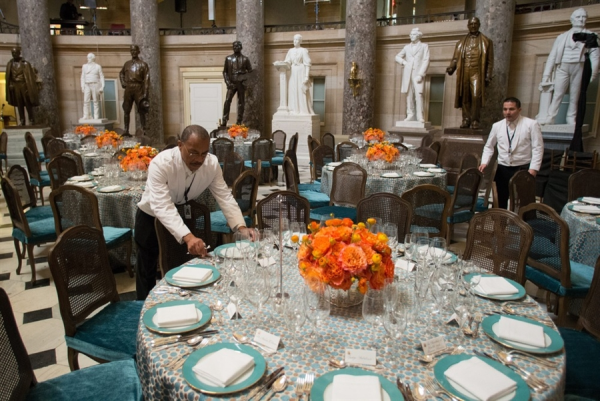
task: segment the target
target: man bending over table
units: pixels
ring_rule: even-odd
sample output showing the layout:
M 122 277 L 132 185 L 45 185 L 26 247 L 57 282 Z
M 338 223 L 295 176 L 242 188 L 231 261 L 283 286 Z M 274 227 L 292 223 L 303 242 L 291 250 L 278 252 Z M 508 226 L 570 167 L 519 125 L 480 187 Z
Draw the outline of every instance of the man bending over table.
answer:
M 190 255 L 206 256 L 206 243 L 192 234 L 183 221 L 175 206 L 196 198 L 208 187 L 218 203 L 232 229 L 244 232 L 248 231 L 241 211 L 230 190 L 225 183 L 217 157 L 209 152 L 210 140 L 209 135 L 203 127 L 196 125 L 191 125 L 185 128 L 178 143 L 178 147 L 162 151 L 153 159 L 149 166 L 146 187 L 138 206 L 136 217 L 134 238 L 138 248 L 137 255 L 136 291 L 138 300 L 144 300 L 156 283 L 156 278 L 158 255 L 158 243 L 154 223 L 156 217 L 180 243 L 186 242 Z

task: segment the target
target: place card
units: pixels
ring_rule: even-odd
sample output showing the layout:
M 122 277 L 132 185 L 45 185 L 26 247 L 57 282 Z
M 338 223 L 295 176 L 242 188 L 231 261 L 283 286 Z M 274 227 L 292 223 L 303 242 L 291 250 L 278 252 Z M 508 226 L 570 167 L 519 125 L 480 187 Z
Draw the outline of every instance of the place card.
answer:
M 272 257 L 268 257 L 270 258 L 263 258 L 258 261 L 260 265 L 260 266 L 264 268 L 272 265 L 276 263 L 276 260 Z
M 437 353 L 447 348 L 444 334 L 440 336 L 436 337 L 421 342 L 424 354 L 429 355 Z
M 280 340 L 280 337 L 267 332 L 261 329 L 257 329 L 254 338 L 254 342 L 263 346 L 266 348 L 275 352 L 278 348 Z
M 377 362 L 376 357 L 376 351 L 372 350 L 352 349 L 346 349 L 345 352 L 345 357 L 344 357 L 346 364 L 357 364 L 364 365 L 375 366 Z
M 242 317 L 237 310 L 236 305 L 230 302 L 227 306 L 226 309 L 228 315 L 230 320 L 233 320 L 242 319 Z
M 403 270 L 409 272 L 413 271 L 416 266 L 417 265 L 413 262 L 403 259 L 398 259 L 395 263 L 395 267 Z
M 453 313 L 451 317 L 446 321 L 446 324 L 449 324 L 453 322 L 459 323 L 458 319 L 458 315 L 457 317 L 456 313 Z

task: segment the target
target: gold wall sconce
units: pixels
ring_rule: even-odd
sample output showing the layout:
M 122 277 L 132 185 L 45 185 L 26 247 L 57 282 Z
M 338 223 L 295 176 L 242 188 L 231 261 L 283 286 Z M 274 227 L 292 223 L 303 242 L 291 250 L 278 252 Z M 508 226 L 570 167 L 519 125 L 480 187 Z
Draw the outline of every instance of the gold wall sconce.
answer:
M 362 79 L 358 78 L 359 76 L 359 71 L 356 62 L 352 62 L 352 67 L 351 67 L 349 76 L 348 81 L 349 84 L 352 89 L 353 95 L 353 97 L 356 97 L 358 93 L 358 89 L 360 88 Z

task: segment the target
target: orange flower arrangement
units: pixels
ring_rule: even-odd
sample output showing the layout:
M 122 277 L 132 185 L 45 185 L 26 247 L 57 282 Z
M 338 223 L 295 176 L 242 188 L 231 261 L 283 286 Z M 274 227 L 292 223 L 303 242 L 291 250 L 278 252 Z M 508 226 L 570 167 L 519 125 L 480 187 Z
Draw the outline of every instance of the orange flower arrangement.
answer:
M 84 124 L 84 125 L 77 126 L 75 129 L 75 134 L 83 134 L 84 136 L 88 136 L 96 133 L 98 130 L 94 127 L 88 124 Z
M 371 161 L 380 160 L 384 160 L 389 163 L 393 162 L 400 154 L 399 150 L 394 146 L 386 142 L 383 142 L 370 145 L 366 153 L 366 157 Z
M 344 290 L 348 290 L 354 282 L 358 280 L 358 288 L 361 293 L 366 293 L 368 284 L 372 289 L 382 289 L 387 279 L 394 278 L 394 268 L 387 236 L 383 233 L 373 234 L 367 228 L 363 222 L 355 226 L 349 218 L 339 219 L 333 218 L 326 221 L 326 226 L 321 228 L 317 222 L 312 222 L 308 227 L 311 233 L 303 237 L 298 254 L 300 274 L 305 278 L 309 285 L 313 282 L 322 282 L 333 288 Z
M 104 132 L 96 137 L 96 143 L 98 148 L 101 148 L 105 146 L 111 146 L 116 149 L 121 142 L 122 138 L 116 132 L 112 131 L 105 130 Z
M 158 154 L 158 150 L 152 147 L 148 146 L 140 146 L 138 143 L 134 148 L 128 149 L 125 157 L 121 156 L 120 167 L 125 171 L 133 171 L 137 170 L 146 171 L 152 159 Z
M 241 125 L 233 124 L 228 130 L 228 132 L 231 138 L 235 138 L 240 136 L 244 138 L 244 139 L 247 138 L 249 128 L 243 124 Z
M 365 140 L 365 141 L 370 142 L 372 141 L 381 142 L 385 136 L 385 133 L 381 130 L 377 128 L 369 128 L 369 129 L 364 132 L 363 131 L 363 136 Z

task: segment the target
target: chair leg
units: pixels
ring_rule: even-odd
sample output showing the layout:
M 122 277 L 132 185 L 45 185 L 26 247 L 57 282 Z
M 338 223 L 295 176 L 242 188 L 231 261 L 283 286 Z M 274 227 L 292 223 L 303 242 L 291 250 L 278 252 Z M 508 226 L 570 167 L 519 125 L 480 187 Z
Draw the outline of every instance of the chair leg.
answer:
M 566 297 L 559 297 L 558 300 L 558 309 L 557 313 L 558 317 L 557 324 L 560 327 L 564 327 L 566 320 L 567 310 L 570 303 L 568 298 Z
M 447 245 L 450 245 L 453 235 L 454 224 L 450 223 L 447 224 L 446 241 Z
M 42 206 L 44 206 L 44 200 L 43 191 L 43 187 L 41 187 L 39 188 L 40 194 L 40 198 Z
M 130 278 L 134 278 L 134 273 L 131 264 L 132 244 L 132 240 L 131 240 L 127 242 L 127 248 L 126 259 L 127 257 L 126 264 L 127 270 Z
M 16 239 L 14 239 L 14 244 L 16 252 L 18 259 L 18 266 L 16 272 L 17 275 L 20 275 L 22 264 L 23 255 L 20 248 L 20 241 L 19 241 Z
M 30 263 L 31 270 L 32 274 L 32 278 L 31 282 L 33 285 L 36 281 L 35 256 L 34 258 L 34 245 L 30 244 L 27 244 L 27 248 L 28 256 Z
M 71 348 L 68 348 L 68 360 L 71 371 L 75 371 L 80 369 L 78 361 L 78 358 L 79 352 Z

